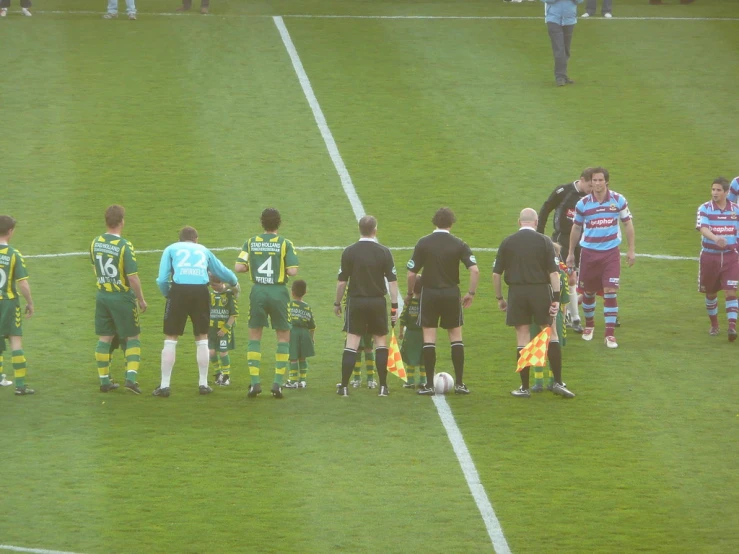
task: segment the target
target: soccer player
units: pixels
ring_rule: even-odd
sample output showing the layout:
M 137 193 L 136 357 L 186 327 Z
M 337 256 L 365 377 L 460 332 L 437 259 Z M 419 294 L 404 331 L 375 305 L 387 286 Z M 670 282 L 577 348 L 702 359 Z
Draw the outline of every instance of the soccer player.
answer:
M 493 283 L 499 308 L 506 313 L 506 325 L 515 327 L 517 338 L 517 360 L 521 355 L 521 351 L 530 341 L 530 324 L 532 320 L 539 326 L 550 325 L 552 317 L 556 317 L 560 306 L 560 273 L 552 241 L 544 235 L 536 232 L 537 214 L 532 208 L 526 208 L 519 214 L 519 231 L 504 239 L 499 248 L 493 268 Z M 567 389 L 561 378 L 562 366 L 562 357 L 556 326 L 553 325 L 547 354 L 554 377 L 553 393 L 570 399 L 576 395 Z M 526 398 L 530 397 L 529 383 L 530 367 L 524 367 L 520 373 L 521 387 L 511 392 L 514 397 Z M 508 302 L 504 298 L 502 292 L 503 277 L 509 287 Z
M 209 360 L 208 335 L 210 324 L 210 294 L 208 285 L 210 274 L 229 285 L 237 297 L 239 290 L 238 281 L 234 273 L 223 265 L 208 248 L 198 243 L 198 234 L 195 228 L 187 226 L 182 228 L 179 234 L 179 241 L 168 246 L 163 252 L 156 282 L 166 301 L 163 325 L 163 331 L 165 336 L 164 345 L 161 355 L 161 383 L 153 392 L 154 396 L 166 397 L 170 396 L 171 377 L 175 361 L 178 338 L 183 335 L 188 318 L 191 320 L 195 338 L 197 363 L 199 371 L 199 393 L 203 395 L 211 393 L 212 389 L 207 383 Z
M 592 169 L 593 192 L 580 200 L 577 204 L 575 217 L 571 232 L 567 267 L 575 269 L 575 250 L 579 240 L 581 248 L 579 286 L 583 291 L 583 311 L 587 321 L 581 337 L 587 341 L 592 341 L 594 333 L 595 298 L 598 292 L 603 290 L 605 326 L 605 343 L 608 348 L 618 348 L 615 331 L 618 314 L 617 292 L 619 287 L 620 271 L 621 267 L 619 246 L 622 241 L 619 220 L 621 221 L 628 244 L 626 261 L 631 268 L 635 261 L 635 232 L 631 215 L 626 198 L 608 188 L 609 174 L 605 168 L 597 167 Z
M 361 384 L 362 355 L 364 357 L 364 363 L 366 370 L 367 387 L 374 390 L 377 386 L 377 382 L 375 379 L 375 360 L 373 339 L 371 334 L 366 334 L 361 337 L 360 342 L 357 348 L 357 354 L 351 384 L 353 388 L 359 388 Z
M 556 187 L 539 211 L 537 231 L 544 234 L 549 214 L 554 211 L 552 240 L 561 246 L 562 252 L 560 259 L 565 261 L 569 253 L 570 234 L 575 215 L 575 208 L 579 200 L 592 192 L 591 169 L 587 168 L 581 172 L 580 179 L 567 184 Z M 582 333 L 583 329 L 580 320 L 577 295 L 573 294 L 567 307 L 572 330 L 577 333 Z M 580 246 L 578 245 L 575 251 L 575 266 L 569 276 L 569 287 L 575 287 L 577 282 L 578 270 L 580 255 Z
M 462 341 L 463 309 L 471 306 L 476 290 L 479 278 L 479 272 L 475 257 L 466 243 L 449 232 L 456 219 L 451 208 L 443 207 L 436 212 L 432 219 L 436 229 L 430 234 L 421 238 L 416 245 L 412 256 L 407 265 L 408 270 L 406 303 L 410 303 L 418 273 L 423 269 L 423 282 L 421 295 L 419 320 L 423 330 L 423 358 L 427 383 L 419 387 L 417 394 L 433 396 L 435 394 L 433 386 L 436 360 L 436 337 L 438 325 L 447 330 L 451 344 L 451 356 L 455 374 L 455 394 L 469 394 L 469 390 L 463 381 L 464 361 L 464 345 Z M 459 265 L 461 261 L 469 271 L 470 275 L 468 292 L 462 298 L 459 287 Z
M 729 191 L 728 196 L 728 200 L 735 204 L 739 203 L 739 176 L 736 176 L 731 182 Z
M 5 337 L 0 336 L 0 386 L 3 387 L 10 386 L 14 383 L 11 381 L 6 379 L 6 375 L 3 372 L 3 352 L 5 351 L 6 347 L 5 341 Z
M 208 336 L 210 363 L 219 368 L 215 374 L 215 384 L 221 386 L 230 386 L 230 357 L 229 352 L 235 348 L 234 326 L 239 313 L 237 300 L 234 296 L 234 292 L 226 287 L 225 283 L 211 275 L 209 283 L 211 288 L 210 293 L 210 324 Z
M 415 388 L 415 374 L 418 369 L 419 381 L 419 386 L 424 386 L 426 382 L 425 370 L 422 357 L 423 343 L 423 331 L 418 321 L 422 284 L 422 275 L 418 275 L 414 284 L 413 297 L 405 304 L 399 319 L 400 329 L 398 338 L 402 341 L 401 352 L 403 360 L 406 365 L 407 382 L 403 386 L 411 389 Z
M 141 353 L 139 313 L 144 313 L 147 308 L 138 274 L 137 262 L 133 245 L 121 236 L 125 223 L 125 209 L 119 205 L 112 205 L 106 209 L 105 216 L 106 232 L 94 238 L 90 247 L 90 259 L 97 282 L 97 289 L 95 315 L 95 329 L 98 339 L 95 354 L 100 382 L 100 391 L 106 393 L 120 386 L 110 380 L 110 371 L 111 347 L 114 337 L 118 336 L 125 341 L 126 375 L 125 388 L 137 395 L 141 393 L 137 380 Z
M 376 239 L 377 221 L 373 216 L 365 215 L 359 221 L 360 239 L 345 249 L 342 254 L 334 305 L 334 313 L 338 318 L 342 313 L 341 301 L 348 286 L 348 299 L 346 309 L 346 319 L 347 335 L 342 360 L 342 374 L 341 381 L 337 386 L 337 394 L 344 397 L 348 395 L 348 386 L 355 363 L 357 348 L 363 335 L 370 334 L 374 337 L 376 367 L 380 385 L 378 396 L 388 396 L 387 375 L 388 350 L 387 341 L 388 326 L 385 295 L 389 287 L 391 302 L 391 320 L 394 327 L 397 320 L 398 298 L 397 275 L 393 258 L 389 249 L 379 244 Z
M 25 312 L 26 318 L 30 318 L 34 312 L 34 308 L 26 265 L 20 252 L 8 244 L 14 235 L 16 223 L 15 219 L 7 215 L 0 215 L 0 337 L 7 337 L 10 344 L 15 380 L 15 396 L 31 395 L 36 392 L 25 384 L 26 374 L 26 360 L 22 345 L 22 313 L 20 304 L 19 291 L 26 301 Z
M 20 0 L 21 10 L 22 15 L 29 17 L 32 15 L 29 8 L 32 8 L 31 0 Z M 0 17 L 7 17 L 8 8 L 10 7 L 10 0 L 0 0 Z
M 719 290 L 724 290 L 728 327 L 728 340 L 734 342 L 737 336 L 736 326 L 738 309 L 737 288 L 739 277 L 739 254 L 737 250 L 739 234 L 739 206 L 728 199 L 729 183 L 725 178 L 719 177 L 713 181 L 711 188 L 712 200 L 701 205 L 698 209 L 696 228 L 702 235 L 702 246 L 699 261 L 699 291 L 705 294 L 706 307 L 711 324 L 709 334 L 715 336 L 719 334 L 719 327 L 717 315 L 717 294 Z
M 281 387 L 288 366 L 291 328 L 289 311 L 290 295 L 286 285 L 290 276 L 295 276 L 298 271 L 298 259 L 292 242 L 277 234 L 281 221 L 280 211 L 273 208 L 266 208 L 261 215 L 261 222 L 264 232 L 249 238 L 242 248 L 236 262 L 235 269 L 237 273 L 250 272 L 253 285 L 250 292 L 249 329 L 249 337 L 247 357 L 251 380 L 248 397 L 253 398 L 262 392 L 260 381 L 261 349 L 261 340 L 264 328 L 271 322 L 272 328 L 276 330 L 277 346 L 275 358 L 275 374 L 271 392 L 274 398 L 283 398 Z
M 315 355 L 314 344 L 315 322 L 311 308 L 303 299 L 307 291 L 307 283 L 303 280 L 295 280 L 291 288 L 292 300 L 289 305 L 292 328 L 290 334 L 290 376 L 285 388 L 306 388 L 306 382 L 308 366 L 307 358 Z

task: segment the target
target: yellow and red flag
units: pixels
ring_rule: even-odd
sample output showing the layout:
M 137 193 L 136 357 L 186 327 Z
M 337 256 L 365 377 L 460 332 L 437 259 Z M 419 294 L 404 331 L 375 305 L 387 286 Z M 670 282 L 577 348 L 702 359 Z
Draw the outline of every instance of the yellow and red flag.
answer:
M 388 352 L 388 371 L 407 382 L 406 372 L 396 337 L 393 330 L 391 334 L 390 342 Z
M 548 325 L 522 349 L 518 360 L 516 372 L 522 371 L 524 367 L 533 366 L 546 366 L 547 362 L 547 352 L 552 330 Z

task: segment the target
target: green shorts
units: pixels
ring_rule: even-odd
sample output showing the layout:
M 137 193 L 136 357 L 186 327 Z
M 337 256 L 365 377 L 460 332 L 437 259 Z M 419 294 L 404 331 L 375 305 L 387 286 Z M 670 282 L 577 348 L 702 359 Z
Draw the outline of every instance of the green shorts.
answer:
M 357 350 L 373 349 L 373 336 L 369 334 L 366 334 L 361 336 L 359 345 Z
M 9 336 L 22 336 L 22 326 L 23 314 L 20 305 L 20 301 L 18 297 L 13 299 L 4 299 L 0 300 L 0 336 L 6 337 Z
M 290 360 L 295 360 L 304 359 L 315 355 L 314 344 L 310 334 L 310 330 L 303 327 L 293 327 L 291 331 L 290 340 L 290 349 L 289 354 Z
M 422 329 L 413 329 L 409 330 L 406 330 L 401 348 L 401 354 L 404 362 L 409 365 L 416 366 L 422 365 L 423 333 Z
M 275 285 L 253 284 L 250 294 L 250 303 L 248 327 L 251 329 L 267 327 L 271 320 L 271 327 L 276 330 L 290 330 L 291 326 L 288 306 L 290 302 L 290 295 L 288 289 L 285 285 Z
M 114 292 L 98 292 L 96 298 L 95 325 L 95 331 L 98 336 L 117 336 L 124 339 L 140 335 L 139 315 L 135 297 L 131 292 L 122 293 Z
M 230 332 L 223 336 L 218 336 L 218 329 L 213 328 L 209 328 L 208 335 L 208 345 L 210 350 L 214 350 L 218 352 L 227 352 L 235 349 L 235 338 L 233 328 Z
M 556 328 L 559 342 L 561 347 L 566 345 L 566 329 L 564 323 L 564 315 L 561 309 L 558 313 L 556 320 Z M 541 328 L 533 322 L 530 326 L 530 334 L 532 338 L 539 334 L 541 332 Z

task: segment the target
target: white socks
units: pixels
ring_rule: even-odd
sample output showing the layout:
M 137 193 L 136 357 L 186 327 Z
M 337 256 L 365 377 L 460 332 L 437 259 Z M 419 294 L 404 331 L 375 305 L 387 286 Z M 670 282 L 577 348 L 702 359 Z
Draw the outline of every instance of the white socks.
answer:
M 574 293 L 571 297 L 568 307 L 569 312 L 572 321 L 580 321 L 578 301 L 578 295 Z
M 161 388 L 169 388 L 174 364 L 175 362 L 177 341 L 165 340 L 163 349 L 161 355 Z
M 208 371 L 210 359 L 209 354 L 208 339 L 200 341 L 196 341 L 196 357 L 199 370 L 199 386 L 207 386 Z

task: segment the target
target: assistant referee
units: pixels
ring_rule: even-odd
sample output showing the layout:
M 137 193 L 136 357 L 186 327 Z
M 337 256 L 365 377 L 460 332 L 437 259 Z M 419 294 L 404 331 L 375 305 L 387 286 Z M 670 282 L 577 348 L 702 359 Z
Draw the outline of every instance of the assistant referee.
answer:
M 341 304 L 347 285 L 346 321 L 347 337 L 342 359 L 342 373 L 341 382 L 337 386 L 337 395 L 348 396 L 348 385 L 354 368 L 358 346 L 363 335 L 370 335 L 374 336 L 376 369 L 380 384 L 378 396 L 388 396 L 387 375 L 388 350 L 387 341 L 388 328 L 386 294 L 389 287 L 391 302 L 391 319 L 394 326 L 397 319 L 398 297 L 397 274 L 392 254 L 388 248 L 379 244 L 376 239 L 377 219 L 370 215 L 365 215 L 359 221 L 360 240 L 345 249 L 342 254 L 333 312 L 339 317 L 342 312 Z
M 526 207 L 519 215 L 519 231 L 505 238 L 500 245 L 493 269 L 493 284 L 500 309 L 507 312 L 506 325 L 515 327 L 517 336 L 517 360 L 522 350 L 530 341 L 530 325 L 532 320 L 541 327 L 551 325 L 552 335 L 548 350 L 549 365 L 554 376 L 553 393 L 570 399 L 575 396 L 562 381 L 562 355 L 555 325 L 550 324 L 559 310 L 560 288 L 559 270 L 552 241 L 546 236 L 536 231 L 538 218 L 535 210 Z M 521 387 L 510 394 L 517 397 L 530 397 L 529 382 L 530 367 L 526 367 L 520 372 Z M 509 288 L 507 303 L 502 294 L 502 275 Z

